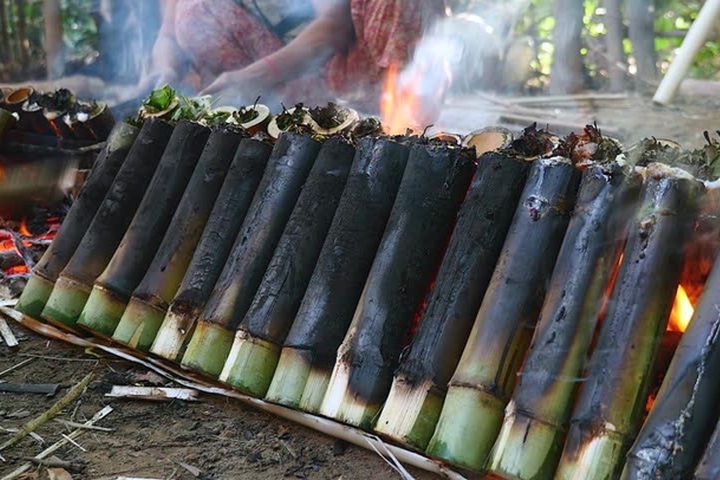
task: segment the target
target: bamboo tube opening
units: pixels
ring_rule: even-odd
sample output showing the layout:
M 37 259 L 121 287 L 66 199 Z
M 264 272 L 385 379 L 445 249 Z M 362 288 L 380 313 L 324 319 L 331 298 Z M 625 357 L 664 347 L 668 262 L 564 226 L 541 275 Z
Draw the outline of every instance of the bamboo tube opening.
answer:
M 28 100 L 34 91 L 34 89 L 30 87 L 21 87 L 10 92 L 5 98 L 5 102 L 9 105 L 16 105 L 21 104 Z

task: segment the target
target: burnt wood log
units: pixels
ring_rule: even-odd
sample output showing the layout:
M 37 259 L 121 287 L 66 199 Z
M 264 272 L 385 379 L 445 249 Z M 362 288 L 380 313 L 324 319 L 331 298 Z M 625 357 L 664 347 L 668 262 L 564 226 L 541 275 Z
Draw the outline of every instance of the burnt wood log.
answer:
M 114 255 L 103 272 L 96 280 L 92 291 L 78 321 L 78 325 L 105 336 L 112 336 L 133 291 L 142 279 L 155 255 L 200 157 L 210 132 L 208 128 L 194 122 L 184 120 L 179 122 L 175 128 L 141 203 Z
M 134 291 L 120 321 L 113 334 L 113 340 L 126 344 L 137 350 L 148 351 L 168 308 L 181 282 L 205 227 L 226 174 L 243 135 L 240 131 L 233 127 L 219 127 L 211 133 L 199 159 L 157 252 L 142 280 Z
M 472 150 L 445 144 L 415 144 L 411 150 L 401 184 L 379 248 L 349 329 L 338 351 L 336 363 L 320 410 L 322 414 L 350 424 L 368 428 L 386 398 L 403 343 L 407 339 L 413 319 L 419 313 L 424 298 L 432 282 L 453 228 L 458 210 L 465 196 L 476 167 L 476 159 Z
M 150 351 L 157 355 L 174 361 L 179 360 L 184 352 L 186 341 L 194 331 L 195 323 L 201 313 L 224 266 L 267 165 L 272 149 L 269 144 L 253 139 L 243 139 L 240 143 L 216 200 L 191 261 L 158 332 Z
M 409 150 L 407 146 L 389 139 L 364 138 L 360 142 L 336 213 L 301 304 L 285 341 L 278 365 L 266 398 L 271 401 L 314 412 L 318 410 L 332 371 L 337 350 L 348 328 L 388 220 L 406 166 Z
M 235 331 L 248 309 L 302 188 L 306 178 L 322 145 L 308 136 L 295 133 L 286 133 L 279 139 L 274 148 L 266 170 L 233 247 L 232 251 L 202 314 L 182 361 L 184 366 L 215 377 L 220 374 L 232 344 Z
M 173 126 L 164 121 L 152 119 L 145 122 L 100 206 L 77 248 L 60 275 L 42 313 L 42 318 L 63 325 L 74 325 L 83 309 L 91 290 L 93 283 L 105 268 L 112 257 L 135 213 L 151 180 L 173 130 Z
M 106 146 L 100 154 L 78 197 L 73 204 L 51 244 L 33 269 L 32 274 L 15 308 L 32 317 L 39 318 L 53 288 L 54 283 L 76 250 L 122 165 L 139 132 L 138 128 L 124 122 L 118 124 L 108 139 Z
M 237 331 L 234 342 L 220 379 L 254 396 L 263 397 L 267 391 L 280 355 L 280 349 L 300 305 L 345 185 L 355 150 L 348 142 L 339 136 L 326 140 L 320 150 L 254 298 Z

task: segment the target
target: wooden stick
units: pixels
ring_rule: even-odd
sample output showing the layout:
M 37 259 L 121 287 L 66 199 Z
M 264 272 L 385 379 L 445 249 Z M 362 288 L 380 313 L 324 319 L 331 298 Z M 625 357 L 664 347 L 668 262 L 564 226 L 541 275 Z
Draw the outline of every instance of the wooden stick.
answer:
M 653 98 L 654 103 L 667 105 L 671 103 L 679 86 L 686 75 L 696 55 L 705 43 L 708 36 L 720 17 L 720 0 L 707 0 L 699 12 L 695 21 L 691 26 L 675 58 L 658 88 Z
M 35 463 L 49 457 L 58 450 L 69 443 L 67 439 L 63 438 L 47 448 L 37 455 L 29 462 L 22 465 L 15 470 L 4 476 L 0 480 L 12 480 L 17 478 L 32 468 Z M 113 408 L 109 406 L 106 406 L 98 412 L 89 420 L 82 425 L 85 427 L 91 426 L 104 418 L 112 412 Z M 67 435 L 66 437 L 74 440 L 85 432 L 85 428 L 80 429 L 80 428 Z
M 72 428 L 79 429 L 83 429 L 99 431 L 104 432 L 113 432 L 116 430 L 112 428 L 102 427 L 74 422 L 62 419 L 55 419 L 55 421 L 62 424 Z
M 0 377 L 31 362 L 35 359 L 33 358 L 29 358 L 25 360 L 24 360 L 17 364 L 2 371 L 0 371 Z
M 160 401 L 167 401 L 175 399 L 187 401 L 199 401 L 199 392 L 193 389 L 181 388 L 146 387 L 124 386 L 114 385 L 109 393 L 104 395 L 108 397 L 138 399 Z
M 21 427 L 20 431 L 0 446 L 0 451 L 4 450 L 17 443 L 40 426 L 54 417 L 83 393 L 93 376 L 93 373 L 89 373 L 84 379 L 72 388 L 57 402 L 41 415 L 32 419 Z
M 0 335 L 3 339 L 8 347 L 13 348 L 18 346 L 18 342 L 12 331 L 9 327 L 7 323 L 4 319 L 0 318 Z

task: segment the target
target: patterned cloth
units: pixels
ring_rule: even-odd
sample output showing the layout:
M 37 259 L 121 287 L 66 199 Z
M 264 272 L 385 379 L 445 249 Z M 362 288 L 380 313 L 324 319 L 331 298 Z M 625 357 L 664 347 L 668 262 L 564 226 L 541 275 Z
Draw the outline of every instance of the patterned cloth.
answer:
M 311 98 L 362 91 L 380 84 L 385 69 L 393 63 L 404 64 L 410 57 L 412 48 L 431 21 L 443 14 L 444 0 L 349 0 L 356 39 L 349 50 L 335 55 L 319 74 L 323 82 L 318 82 L 317 73 L 312 81 L 293 82 L 291 89 L 295 96 L 307 95 Z M 224 71 L 239 69 L 281 48 L 284 44 L 258 18 L 233 0 L 179 0 L 177 4 L 175 27 L 176 41 L 188 56 L 205 84 Z M 315 96 L 308 90 L 314 90 Z

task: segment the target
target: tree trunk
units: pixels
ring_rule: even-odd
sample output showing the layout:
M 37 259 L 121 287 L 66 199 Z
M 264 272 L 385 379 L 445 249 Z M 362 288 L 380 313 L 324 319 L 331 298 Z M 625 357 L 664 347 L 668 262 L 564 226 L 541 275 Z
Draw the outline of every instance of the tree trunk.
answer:
M 656 81 L 657 77 L 656 53 L 654 43 L 654 26 L 655 10 L 653 0 L 628 0 L 627 7 L 629 22 L 629 35 L 632 45 L 633 55 L 635 59 L 637 67 L 636 81 L 639 89 L 646 89 Z
M 16 0 L 16 13 L 17 17 L 16 20 L 17 24 L 16 33 L 20 63 L 21 63 L 21 70 L 24 71 L 29 67 L 29 42 L 27 36 L 27 28 L 25 12 L 26 6 L 26 0 Z
M 10 50 L 10 45 L 8 35 L 5 2 L 4 0 L 0 0 L 0 60 L 6 62 L 10 59 L 11 55 Z
M 556 21 L 553 36 L 555 44 L 555 50 L 551 74 L 551 92 L 556 93 L 577 93 L 584 88 L 584 66 L 583 59 L 580 53 L 581 43 L 582 22 L 584 11 L 584 2 L 575 0 L 556 0 L 554 13 Z
M 62 51 L 62 38 L 63 32 L 60 14 L 60 7 L 59 0 L 43 0 L 43 6 L 42 11 L 44 19 L 44 46 L 46 57 L 46 66 L 48 79 L 52 79 L 57 78 L 63 74 L 64 66 Z
M 619 92 L 625 90 L 625 77 L 626 63 L 623 48 L 623 27 L 621 7 L 621 0 L 605 0 L 606 12 L 605 24 L 607 29 L 606 42 L 609 81 L 610 83 L 609 87 L 612 92 Z

